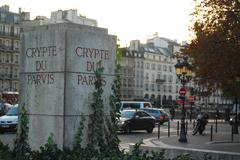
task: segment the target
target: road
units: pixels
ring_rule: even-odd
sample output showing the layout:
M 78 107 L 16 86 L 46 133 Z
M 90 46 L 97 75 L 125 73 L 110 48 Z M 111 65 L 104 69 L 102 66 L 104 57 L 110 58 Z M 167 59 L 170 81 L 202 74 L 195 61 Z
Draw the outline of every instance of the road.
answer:
M 150 133 L 150 134 L 145 131 L 134 131 L 129 134 L 123 133 L 119 133 L 120 144 L 120 148 L 123 149 L 128 150 L 129 148 L 129 144 L 133 144 L 141 142 L 141 139 L 153 138 L 157 138 L 158 136 L 158 126 L 156 126 L 153 131 L 153 133 Z M 230 130 L 231 130 L 231 126 L 227 124 L 227 125 L 224 125 L 224 124 L 223 121 L 219 121 L 217 125 L 217 132 L 226 132 Z M 177 135 L 177 121 L 171 121 L 170 124 L 170 132 L 169 136 Z M 166 124 L 161 125 L 160 130 L 160 138 L 164 136 L 168 136 L 168 123 L 164 123 Z M 212 121 L 208 123 L 206 127 L 205 132 L 210 132 L 211 124 L 213 127 L 213 132 L 216 132 L 216 125 L 215 121 L 211 120 Z M 191 123 L 189 123 L 188 128 L 188 134 L 191 134 L 192 132 L 192 128 L 193 124 Z M 225 124 L 227 123 L 226 121 Z M 223 124 L 224 126 L 223 128 Z M 180 121 L 179 122 L 180 124 Z
M 128 150 L 129 148 L 129 144 L 131 144 L 140 143 L 142 139 L 155 138 L 159 137 L 158 136 L 158 126 L 156 125 L 153 131 L 153 133 L 148 133 L 144 130 L 140 131 L 133 131 L 129 134 L 123 133 L 119 133 L 118 136 L 121 142 L 120 143 L 120 148 L 123 149 Z M 160 137 L 164 136 L 168 136 L 168 123 L 166 123 L 160 126 Z M 170 125 L 170 134 L 169 136 L 173 135 L 177 135 L 177 123 L 175 122 L 171 122 Z
M 141 142 L 142 139 L 153 138 L 157 138 L 158 136 L 158 127 L 157 124 L 153 131 L 153 133 L 148 133 L 145 131 L 133 131 L 129 134 L 123 133 L 119 133 L 118 135 L 121 142 L 120 143 L 120 148 L 123 149 L 128 150 L 129 146 L 129 144 L 133 144 Z M 13 143 L 15 138 L 15 134 L 11 133 L 6 133 L 4 134 L 0 134 L 0 141 L 1 141 L 5 144 L 9 144 L 9 145 L 11 149 L 13 147 Z M 170 137 L 173 135 L 177 135 L 177 122 L 175 121 L 171 121 L 170 124 Z M 168 136 L 168 123 L 164 123 L 166 124 L 161 125 L 160 130 L 160 138 L 163 136 Z M 229 125 L 229 128 L 223 127 L 221 127 L 221 124 L 218 124 L 218 130 L 219 132 L 223 132 L 230 129 L 231 128 Z M 210 125 L 213 125 L 213 130 L 215 133 L 215 123 L 211 122 L 213 123 L 208 123 L 208 124 L 205 130 L 209 132 L 210 128 Z M 190 135 L 191 133 L 192 124 L 190 124 L 188 128 L 188 131 Z

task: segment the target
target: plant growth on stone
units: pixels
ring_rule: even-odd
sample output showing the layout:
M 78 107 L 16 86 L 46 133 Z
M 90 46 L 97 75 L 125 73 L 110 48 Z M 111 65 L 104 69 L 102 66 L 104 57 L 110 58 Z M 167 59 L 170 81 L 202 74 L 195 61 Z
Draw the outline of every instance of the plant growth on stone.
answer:
M 119 47 L 119 45 L 117 45 L 117 59 L 115 69 L 115 76 L 112 85 L 111 90 L 112 88 L 112 93 L 110 97 L 109 96 L 110 114 L 110 122 L 107 118 L 107 123 L 109 134 L 108 139 L 108 143 L 109 149 L 113 152 L 119 152 L 119 145 L 120 141 L 118 138 L 117 131 L 118 127 L 117 125 L 120 114 L 120 98 L 121 94 L 120 91 L 121 83 L 120 70 L 121 68 L 120 63 L 122 55 L 122 51 Z
M 26 160 L 24 159 L 29 158 L 31 152 L 30 147 L 28 143 L 29 126 L 28 128 L 29 120 L 27 114 L 27 110 L 25 109 L 25 105 L 23 105 L 20 109 L 19 119 L 18 128 L 15 141 L 14 152 L 16 156 L 17 160 Z
M 91 104 L 91 108 L 92 112 L 89 116 L 88 131 L 88 141 L 87 148 L 93 152 L 103 152 L 105 149 L 106 145 L 104 137 L 104 128 L 105 130 L 104 124 L 105 126 L 104 119 L 104 114 L 103 109 L 104 107 L 102 95 L 103 95 L 103 81 L 102 74 L 104 70 L 103 66 L 102 65 L 100 60 L 97 64 L 98 67 L 95 72 L 95 77 L 96 77 L 94 85 L 95 86 L 95 90 L 93 94 L 93 103 Z

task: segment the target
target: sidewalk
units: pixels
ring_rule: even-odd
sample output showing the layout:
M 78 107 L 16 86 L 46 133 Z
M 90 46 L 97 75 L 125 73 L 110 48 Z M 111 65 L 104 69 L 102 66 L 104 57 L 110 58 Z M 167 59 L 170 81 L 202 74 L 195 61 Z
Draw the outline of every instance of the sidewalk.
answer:
M 169 136 L 171 137 L 163 136 L 165 137 L 160 137 L 160 139 L 156 138 L 146 139 L 142 142 L 144 142 L 143 149 L 159 150 L 164 149 L 166 152 L 170 157 L 174 157 L 177 155 L 184 153 L 190 154 L 196 159 L 203 159 L 199 157 L 202 157 L 207 153 L 212 156 L 214 160 L 216 159 L 227 160 L 240 160 L 240 131 L 239 134 L 234 134 L 233 140 L 232 142 L 231 131 L 231 127 L 228 123 L 223 123 L 220 125 L 221 129 L 216 133 L 213 126 L 213 138 L 211 142 L 210 139 L 210 127 L 213 123 L 209 123 L 209 124 L 206 128 L 206 130 L 202 136 L 198 134 L 194 136 L 191 134 L 191 130 L 188 131 L 187 138 L 188 142 L 186 143 L 182 143 L 178 141 L 179 137 L 180 136 L 174 135 Z M 224 131 L 221 131 L 222 127 L 224 127 Z

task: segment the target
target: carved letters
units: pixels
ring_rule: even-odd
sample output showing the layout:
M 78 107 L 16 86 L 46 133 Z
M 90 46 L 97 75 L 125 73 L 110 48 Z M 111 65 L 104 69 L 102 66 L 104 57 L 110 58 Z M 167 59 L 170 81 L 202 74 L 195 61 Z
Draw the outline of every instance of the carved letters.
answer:
M 27 84 L 30 85 L 50 85 L 54 84 L 55 80 L 55 76 L 54 73 L 48 73 L 48 64 L 47 57 L 52 58 L 58 56 L 57 50 L 56 46 L 40 46 L 42 47 L 31 48 L 27 48 L 25 52 L 26 58 L 29 58 L 36 61 L 32 64 L 34 64 L 34 68 L 36 72 L 36 73 L 27 74 Z M 90 48 L 80 46 L 76 47 L 75 52 L 76 56 L 82 59 L 87 59 L 85 60 L 81 60 L 80 64 L 81 63 L 84 62 L 85 64 L 85 69 L 86 73 L 84 74 L 77 74 L 76 77 L 77 81 L 77 85 L 83 85 L 90 86 L 94 85 L 94 83 L 96 79 L 95 75 L 93 74 L 99 66 L 98 67 L 96 62 L 99 60 L 103 60 L 101 61 L 107 60 L 107 61 L 111 59 L 111 54 L 108 50 L 104 49 Z M 106 81 L 105 78 L 107 77 L 103 77 L 103 84 L 106 85 Z

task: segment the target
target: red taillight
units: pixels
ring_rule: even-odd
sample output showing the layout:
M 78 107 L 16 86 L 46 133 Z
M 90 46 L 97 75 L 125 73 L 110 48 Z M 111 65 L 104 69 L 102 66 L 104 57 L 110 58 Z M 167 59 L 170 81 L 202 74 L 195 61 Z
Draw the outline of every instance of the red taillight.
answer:
M 160 118 L 162 121 L 165 117 L 161 115 Z

